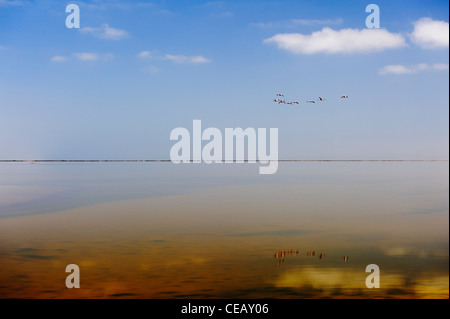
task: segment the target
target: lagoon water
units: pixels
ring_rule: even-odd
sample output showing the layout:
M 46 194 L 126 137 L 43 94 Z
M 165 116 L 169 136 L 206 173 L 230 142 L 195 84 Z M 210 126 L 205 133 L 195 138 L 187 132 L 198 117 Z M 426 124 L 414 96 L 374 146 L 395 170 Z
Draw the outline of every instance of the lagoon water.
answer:
M 0 163 L 0 298 L 449 298 L 449 162 L 280 162 L 278 172 L 273 175 L 258 175 L 259 164 L 175 164 L 161 163 Z M 78 264 L 81 274 L 81 289 L 67 289 L 65 284 L 67 264 Z M 374 263 L 380 267 L 380 288 L 367 289 L 365 267 Z

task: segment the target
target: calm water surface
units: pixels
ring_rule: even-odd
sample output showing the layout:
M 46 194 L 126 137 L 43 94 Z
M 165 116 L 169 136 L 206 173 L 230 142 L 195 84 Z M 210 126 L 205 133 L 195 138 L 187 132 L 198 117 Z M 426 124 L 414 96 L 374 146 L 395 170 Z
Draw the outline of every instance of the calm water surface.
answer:
M 449 298 L 449 162 L 282 162 L 276 175 L 258 175 L 258 164 L 232 164 L 112 163 L 71 163 L 60 164 L 0 163 L 0 298 L 310 298 Z M 81 271 L 81 289 L 66 289 L 65 283 L 67 264 L 78 264 Z M 365 284 L 367 264 L 377 264 L 381 271 L 380 289 L 368 289 Z

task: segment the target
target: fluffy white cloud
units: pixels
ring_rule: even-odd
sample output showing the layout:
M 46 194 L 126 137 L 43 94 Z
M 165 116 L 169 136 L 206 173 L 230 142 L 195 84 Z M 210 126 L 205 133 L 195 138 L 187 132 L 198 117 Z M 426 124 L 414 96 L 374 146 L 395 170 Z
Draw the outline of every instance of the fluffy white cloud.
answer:
M 420 46 L 424 48 L 428 48 L 432 49 L 449 47 L 449 23 L 444 21 L 439 21 L 428 18 L 422 18 L 415 22 L 414 23 L 414 31 L 410 35 L 411 41 Z
M 326 53 L 330 54 L 341 53 L 355 53 L 381 51 L 386 49 L 390 49 L 402 47 L 406 45 L 403 35 L 391 33 L 384 29 L 342 29 L 337 31 L 327 27 L 319 31 L 314 32 L 310 35 L 306 35 L 298 33 L 277 34 L 274 36 L 265 40 L 264 43 L 275 44 L 280 48 L 298 54 L 305 54 Z
M 56 55 L 55 57 L 54 55 L 51 59 L 51 62 L 64 62 L 68 59 L 67 58 L 66 56 L 62 56 Z
M 116 29 L 111 27 L 107 24 L 104 24 L 102 27 L 98 28 L 88 27 L 84 27 L 80 29 L 80 32 L 87 33 L 89 33 L 97 37 L 105 39 L 118 40 L 128 37 L 130 35 L 124 30 Z
M 379 72 L 379 74 L 383 75 L 390 74 L 414 74 L 420 72 L 418 71 L 433 70 L 446 70 L 450 69 L 448 64 L 440 63 L 431 65 L 423 63 L 420 64 L 412 65 L 413 66 L 397 65 L 388 65 L 382 68 Z

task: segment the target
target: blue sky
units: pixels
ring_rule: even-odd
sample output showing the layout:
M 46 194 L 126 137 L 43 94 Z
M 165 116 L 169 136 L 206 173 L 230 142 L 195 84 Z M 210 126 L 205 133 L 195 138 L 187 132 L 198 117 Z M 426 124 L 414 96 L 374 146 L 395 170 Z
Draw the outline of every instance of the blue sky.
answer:
M 170 131 L 178 126 L 192 130 L 192 120 L 201 119 L 204 128 L 211 126 L 222 130 L 226 127 L 277 127 L 279 131 L 279 158 L 284 159 L 448 159 L 449 111 L 448 1 L 166 1 L 38 1 L 0 0 L 0 159 L 167 159 L 173 142 L 169 140 Z M 365 6 L 371 3 L 379 5 L 381 30 L 367 30 Z M 70 2 L 80 6 L 81 29 L 67 29 L 65 8 Z M 299 106 L 272 103 L 276 93 L 283 93 L 288 100 L 299 100 Z M 326 101 L 309 104 L 304 101 L 324 97 Z M 339 99 L 342 94 L 349 94 L 349 99 Z

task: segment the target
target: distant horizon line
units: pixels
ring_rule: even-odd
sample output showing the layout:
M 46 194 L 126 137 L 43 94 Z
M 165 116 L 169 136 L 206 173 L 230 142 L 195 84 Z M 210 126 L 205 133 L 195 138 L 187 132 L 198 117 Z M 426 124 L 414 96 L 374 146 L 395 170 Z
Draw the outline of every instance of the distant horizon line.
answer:
M 52 162 L 173 162 L 169 159 L 0 159 L 0 163 L 17 162 L 40 162 L 42 163 L 47 162 L 51 163 Z M 269 161 L 286 162 L 448 162 L 450 159 L 308 159 L 279 159 L 277 160 L 271 160 Z M 236 163 L 236 160 L 222 160 L 221 163 Z M 190 160 L 189 163 L 201 163 L 204 161 L 198 161 Z M 250 161 L 246 158 L 243 163 L 247 163 Z M 257 159 L 256 162 L 260 162 Z

